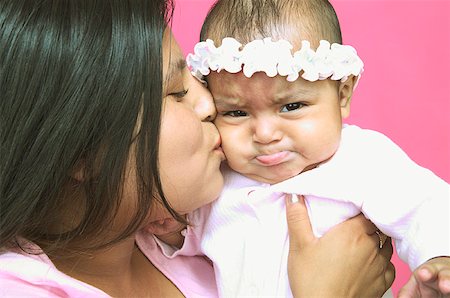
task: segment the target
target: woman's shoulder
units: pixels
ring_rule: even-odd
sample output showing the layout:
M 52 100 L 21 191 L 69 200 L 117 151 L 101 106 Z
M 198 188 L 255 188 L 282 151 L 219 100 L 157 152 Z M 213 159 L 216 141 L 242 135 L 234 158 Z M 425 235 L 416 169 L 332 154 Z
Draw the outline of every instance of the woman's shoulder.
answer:
M 0 297 L 79 297 L 83 296 L 100 297 L 110 297 L 102 291 L 62 273 L 57 269 L 45 254 L 31 254 L 12 250 L 0 253 Z
M 39 259 L 39 256 L 35 255 L 27 255 L 11 251 L 7 252 L 3 252 L 0 256 L 0 296 L 5 297 L 23 297 L 31 295 L 35 297 L 47 297 L 60 296 L 52 288 L 50 280 L 48 280 L 48 273 L 53 270 L 51 264 Z
M 169 280 L 176 286 L 185 297 L 199 298 L 209 297 L 213 298 L 218 296 L 214 270 L 211 261 L 202 255 L 195 255 L 191 249 L 184 251 L 174 253 L 167 250 L 167 248 L 158 243 L 153 235 L 143 231 L 136 236 L 136 243 L 141 251 L 154 266 Z

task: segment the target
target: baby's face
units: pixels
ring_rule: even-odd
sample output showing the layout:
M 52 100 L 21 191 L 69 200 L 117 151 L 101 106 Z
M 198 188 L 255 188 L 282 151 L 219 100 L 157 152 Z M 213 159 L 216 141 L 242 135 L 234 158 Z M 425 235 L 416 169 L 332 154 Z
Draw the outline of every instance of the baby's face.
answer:
M 285 180 L 313 167 L 331 157 L 337 149 L 340 139 L 342 123 L 342 116 L 348 112 L 348 105 L 343 106 L 338 85 L 335 81 L 328 80 L 313 82 L 306 81 L 300 78 L 294 82 L 288 82 L 285 77 L 278 76 L 271 78 L 264 73 L 256 73 L 250 78 L 245 77 L 242 73 L 234 74 L 223 71 L 219 73 L 212 72 L 208 77 L 208 85 L 213 95 L 218 114 L 215 122 L 220 132 L 222 139 L 222 146 L 230 166 L 234 170 L 250 178 L 263 182 L 272 184 Z

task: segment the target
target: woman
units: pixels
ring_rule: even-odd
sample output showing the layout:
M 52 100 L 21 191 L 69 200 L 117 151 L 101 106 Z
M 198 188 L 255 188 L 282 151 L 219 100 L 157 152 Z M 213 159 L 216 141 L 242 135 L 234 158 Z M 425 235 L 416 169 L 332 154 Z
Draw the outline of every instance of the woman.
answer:
M 155 250 L 155 239 L 145 231 L 185 222 L 185 214 L 214 200 L 224 184 L 218 167 L 224 158 L 220 148 L 220 136 L 211 121 L 216 115 L 209 92 L 189 74 L 178 46 L 167 26 L 171 13 L 171 3 L 166 1 L 78 0 L 0 0 L 0 45 L 1 137 L 2 141 L 0 211 L 0 296 L 67 297 L 77 296 L 104 297 L 114 296 L 125 297 L 212 297 L 216 294 L 212 268 L 207 260 L 197 255 L 178 261 L 169 259 L 166 264 L 182 275 L 174 275 L 161 266 L 161 254 Z M 320 288 L 323 295 L 380 295 L 392 284 L 393 270 L 389 261 L 393 249 L 388 243 L 379 252 L 373 226 L 361 217 L 349 220 L 318 241 L 310 236 L 304 204 L 290 204 L 288 211 L 293 245 L 291 255 L 291 284 L 305 295 Z M 348 279 L 337 278 L 344 271 Z M 332 260 L 329 255 L 340 255 Z M 298 275 L 304 270 L 310 273 Z

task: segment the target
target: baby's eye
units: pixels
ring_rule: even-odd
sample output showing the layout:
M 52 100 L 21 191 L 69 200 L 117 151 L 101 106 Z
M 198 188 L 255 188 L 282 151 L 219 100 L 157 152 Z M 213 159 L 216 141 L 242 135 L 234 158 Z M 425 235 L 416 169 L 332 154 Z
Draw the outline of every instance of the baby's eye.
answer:
M 290 103 L 285 105 L 281 108 L 280 112 L 287 112 L 299 109 L 305 105 L 299 102 L 294 102 L 296 103 Z
M 247 113 L 243 111 L 239 110 L 233 110 L 235 111 L 230 111 L 223 113 L 224 116 L 237 117 L 243 117 L 247 116 Z

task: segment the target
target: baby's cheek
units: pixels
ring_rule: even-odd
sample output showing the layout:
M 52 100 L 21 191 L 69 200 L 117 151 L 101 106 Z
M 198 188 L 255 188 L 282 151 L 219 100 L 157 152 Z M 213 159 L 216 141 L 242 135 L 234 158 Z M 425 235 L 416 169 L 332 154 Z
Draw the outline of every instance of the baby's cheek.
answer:
M 244 152 L 248 151 L 246 148 L 245 143 L 239 141 L 239 140 L 227 137 L 222 137 L 222 148 L 226 157 L 228 165 L 232 168 L 237 171 L 243 169 L 244 165 L 248 163 Z
M 322 125 L 321 123 L 309 122 L 297 128 L 296 132 L 297 132 L 294 142 L 298 152 L 299 152 L 313 163 L 320 162 L 332 156 L 338 148 L 340 140 L 340 129 L 331 125 Z
M 300 123 L 295 126 L 297 126 L 297 130 L 302 134 L 306 136 L 309 135 L 314 135 L 317 131 L 320 126 L 320 122 L 319 124 L 318 121 L 314 119 L 310 119 L 312 120 L 304 120 L 300 122 Z
M 227 162 L 230 163 L 236 163 L 240 158 L 241 160 L 241 154 L 239 149 L 236 143 L 232 142 L 223 142 L 222 140 L 222 148 L 227 159 Z
M 218 115 L 214 122 L 214 124 L 218 130 L 221 135 L 226 133 L 226 131 L 228 127 L 225 123 L 223 119 L 224 116 L 220 115 Z
M 242 144 L 243 138 L 241 135 L 240 130 L 236 127 L 230 127 L 230 126 L 218 123 L 216 126 L 218 129 L 219 133 L 221 137 L 222 145 L 225 155 L 234 155 L 233 151 L 238 151 L 243 148 L 244 144 L 243 142 Z

